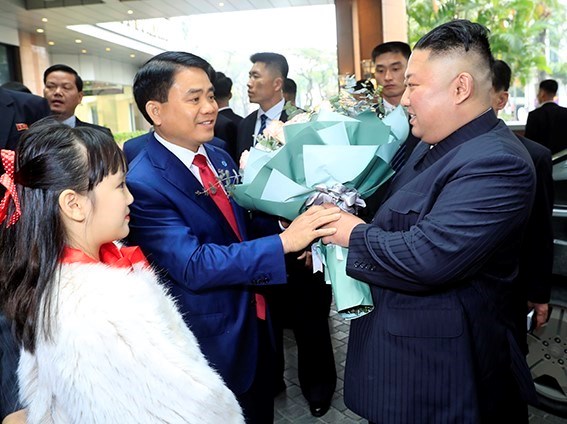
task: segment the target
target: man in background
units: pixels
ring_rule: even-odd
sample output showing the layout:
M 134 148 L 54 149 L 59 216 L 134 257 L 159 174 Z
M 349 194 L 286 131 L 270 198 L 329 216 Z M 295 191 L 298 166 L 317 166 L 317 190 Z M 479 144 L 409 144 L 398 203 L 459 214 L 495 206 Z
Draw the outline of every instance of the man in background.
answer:
M 515 284 L 518 289 L 515 293 L 518 297 L 516 312 L 518 331 L 518 339 L 522 347 L 526 350 L 526 313 L 528 309 L 534 309 L 535 328 L 539 328 L 546 322 L 548 314 L 548 303 L 550 299 L 552 271 L 553 265 L 553 240 L 552 217 L 554 200 L 551 153 L 549 149 L 525 137 L 518 137 L 532 158 L 536 173 L 536 186 L 535 197 L 530 216 L 521 245 L 519 269 Z M 505 107 L 508 101 L 511 76 L 511 69 L 503 60 L 496 60 L 493 67 L 493 79 L 492 108 L 496 114 Z
M 336 383 L 336 372 L 328 322 L 331 300 L 331 287 L 325 283 L 323 273 L 313 273 L 311 265 L 307 266 L 304 260 L 298 258 L 299 254 L 288 254 L 285 258 L 289 284 L 269 287 L 265 294 L 272 315 L 276 344 L 277 364 L 275 370 L 276 387 L 275 394 L 283 392 L 286 388 L 283 376 L 285 365 L 283 346 L 283 328 L 291 328 L 294 332 L 298 350 L 298 375 L 301 389 L 310 406 L 311 414 L 318 417 L 328 412 Z M 246 117 L 239 125 L 238 148 L 240 153 L 253 145 L 254 136 L 260 133 L 273 120 L 287 121 L 287 115 L 284 109 L 284 100 L 282 91 L 289 67 L 286 58 L 279 53 L 255 53 L 251 57 L 252 67 L 249 73 L 248 88 L 249 102 L 259 104 L 259 109 Z
M 221 72 L 216 72 L 213 84 L 215 89 L 215 98 L 219 108 L 217 118 L 214 127 L 214 135 L 227 143 L 226 149 L 234 160 L 238 163 L 236 156 L 236 148 L 238 128 L 238 124 L 243 118 L 235 113 L 229 106 L 229 102 L 232 96 L 231 92 L 232 86 L 232 80 Z
M 291 105 L 296 106 L 297 86 L 297 85 L 294 80 L 290 78 L 286 78 L 284 81 L 283 90 L 283 96 L 286 103 L 287 105 L 288 101 Z
M 558 90 L 558 82 L 552 79 L 548 79 L 540 82 L 537 97 L 539 107 L 528 114 L 525 130 L 525 137 L 541 144 L 551 150 L 552 155 L 567 148 L 567 108 L 562 107 L 555 103 L 554 100 Z
M 56 118 L 60 122 L 71 127 L 80 126 L 90 127 L 105 131 L 112 135 L 111 130 L 105 127 L 81 121 L 75 115 L 75 109 L 81 102 L 84 96 L 82 79 L 74 69 L 64 64 L 56 64 L 46 69 L 43 76 L 44 88 L 44 96 L 47 100 L 52 113 Z

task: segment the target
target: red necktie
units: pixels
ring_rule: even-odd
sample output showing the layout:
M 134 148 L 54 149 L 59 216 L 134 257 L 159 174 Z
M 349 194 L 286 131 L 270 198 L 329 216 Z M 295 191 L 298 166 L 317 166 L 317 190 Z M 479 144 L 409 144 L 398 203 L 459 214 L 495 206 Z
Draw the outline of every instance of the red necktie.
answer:
M 243 241 L 239 231 L 233 209 L 227 196 L 220 183 L 215 175 L 208 165 L 205 155 L 200 154 L 196 154 L 192 163 L 199 168 L 199 172 L 203 186 L 208 194 L 213 200 L 228 222 L 240 241 Z M 266 308 L 264 296 L 256 293 L 256 309 L 258 318 L 265 320 L 266 318 Z

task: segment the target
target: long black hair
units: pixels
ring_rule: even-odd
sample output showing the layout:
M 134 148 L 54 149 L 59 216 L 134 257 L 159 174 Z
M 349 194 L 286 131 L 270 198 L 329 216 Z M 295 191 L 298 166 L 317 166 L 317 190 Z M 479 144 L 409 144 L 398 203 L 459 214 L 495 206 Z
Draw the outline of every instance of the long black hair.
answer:
M 13 324 L 16 339 L 30 352 L 34 353 L 39 325 L 48 337 L 51 333 L 51 292 L 57 288 L 56 274 L 59 268 L 59 260 L 67 241 L 67 236 L 59 208 L 59 195 L 68 188 L 82 194 L 87 194 L 108 175 L 113 174 L 121 170 L 125 172 L 127 167 L 122 151 L 110 135 L 100 130 L 86 127 L 73 128 L 60 124 L 52 118 L 46 118 L 32 125 L 21 139 L 16 149 L 15 170 L 14 177 L 21 207 L 21 217 L 14 225 L 8 226 L 6 219 L 0 227 L 0 307 Z M 8 212 L 8 218 L 13 213 L 15 206 L 11 203 Z

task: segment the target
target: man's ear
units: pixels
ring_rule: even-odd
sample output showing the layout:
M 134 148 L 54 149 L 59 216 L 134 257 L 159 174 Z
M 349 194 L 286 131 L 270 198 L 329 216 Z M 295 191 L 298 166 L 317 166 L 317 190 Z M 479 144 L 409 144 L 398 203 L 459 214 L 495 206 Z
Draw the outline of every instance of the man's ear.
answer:
M 161 108 L 162 104 L 160 102 L 153 100 L 151 100 L 147 102 L 145 106 L 147 114 L 149 115 L 155 126 L 160 126 L 162 121 L 161 116 Z
M 282 91 L 283 87 L 284 79 L 283 77 L 276 77 L 274 80 L 274 90 L 277 91 Z
M 462 72 L 453 80 L 456 105 L 462 103 L 473 95 L 474 87 L 474 80 L 471 74 L 467 72 Z
M 496 101 L 495 105 L 497 108 L 496 112 L 497 112 L 505 108 L 509 98 L 509 93 L 506 91 L 500 91 L 496 96 Z
M 76 222 L 81 222 L 86 219 L 87 213 L 85 206 L 86 205 L 87 197 L 79 194 L 73 190 L 69 189 L 65 189 L 59 196 L 58 200 L 60 209 L 64 217 Z

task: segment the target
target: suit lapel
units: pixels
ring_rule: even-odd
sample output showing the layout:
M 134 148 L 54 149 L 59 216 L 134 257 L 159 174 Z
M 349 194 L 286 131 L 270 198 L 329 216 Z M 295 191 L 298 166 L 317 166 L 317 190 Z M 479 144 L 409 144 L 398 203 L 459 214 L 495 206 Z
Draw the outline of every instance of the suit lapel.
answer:
M 153 166 L 159 169 L 165 180 L 175 187 L 191 201 L 209 215 L 213 216 L 217 222 L 224 226 L 226 233 L 234 234 L 228 222 L 211 197 L 204 193 L 204 188 L 190 170 L 172 153 L 156 140 L 152 133 L 149 137 L 147 148 L 148 156 Z M 207 152 L 211 161 L 216 169 L 228 169 L 228 163 L 220 159 L 218 154 L 207 147 Z M 242 232 L 241 222 L 237 217 L 237 221 L 240 229 Z M 236 235 L 234 235 L 236 241 Z

